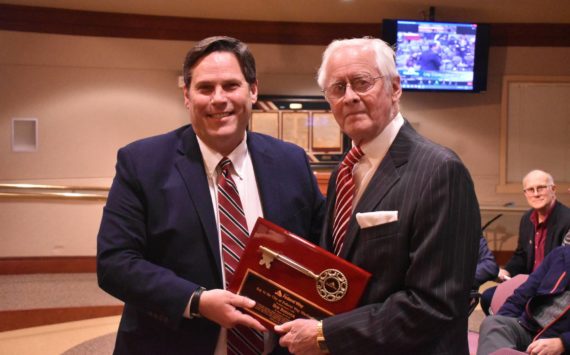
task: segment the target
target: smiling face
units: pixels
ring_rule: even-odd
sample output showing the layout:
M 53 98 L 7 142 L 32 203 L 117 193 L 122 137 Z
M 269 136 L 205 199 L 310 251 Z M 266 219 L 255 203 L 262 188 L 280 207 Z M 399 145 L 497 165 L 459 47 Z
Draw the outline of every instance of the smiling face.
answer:
M 236 56 L 232 53 L 223 51 L 217 51 L 209 54 L 198 61 L 191 70 L 192 74 L 189 86 L 184 89 L 185 106 L 190 110 L 190 120 L 197 135 L 206 145 L 223 155 L 228 155 L 243 140 L 248 122 L 251 115 L 252 105 L 257 101 L 257 83 L 248 84 L 245 79 Z
M 378 80 L 367 92 L 356 94 L 349 85 L 344 96 L 337 99 L 328 100 L 336 120 L 340 127 L 357 145 L 368 142 L 380 134 L 399 111 L 398 102 L 401 95 L 400 81 L 398 77 L 390 81 Z M 325 89 L 336 83 L 342 83 L 349 82 L 363 76 L 375 78 L 382 75 L 377 65 L 374 51 L 371 46 L 344 46 L 332 53 L 326 67 L 326 81 L 323 85 Z M 387 87 L 385 83 L 390 83 L 392 87 Z
M 525 196 L 529 205 L 540 213 L 542 214 L 546 214 L 552 204 L 556 199 L 556 195 L 555 193 L 556 187 L 551 176 L 544 172 L 539 170 L 535 170 L 526 175 L 523 181 L 523 190 L 525 190 Z

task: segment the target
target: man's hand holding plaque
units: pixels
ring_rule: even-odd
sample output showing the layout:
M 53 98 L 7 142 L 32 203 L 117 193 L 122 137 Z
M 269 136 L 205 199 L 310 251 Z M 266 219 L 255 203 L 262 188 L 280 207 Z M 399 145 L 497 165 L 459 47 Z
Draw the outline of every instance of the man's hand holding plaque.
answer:
M 370 273 L 303 239 L 259 217 L 228 290 L 250 298 L 256 301 L 255 307 L 243 310 L 256 318 L 268 328 L 299 318 L 309 318 L 320 319 L 355 308 L 370 278 Z

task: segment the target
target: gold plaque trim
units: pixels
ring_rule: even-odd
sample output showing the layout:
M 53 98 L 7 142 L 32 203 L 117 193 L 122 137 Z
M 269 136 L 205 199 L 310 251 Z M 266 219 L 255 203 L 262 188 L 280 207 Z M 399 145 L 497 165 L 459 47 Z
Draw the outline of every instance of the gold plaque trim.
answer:
M 247 269 L 247 270 L 238 289 L 237 294 L 244 294 L 242 292 L 250 274 L 256 277 L 273 286 L 277 289 L 283 293 L 293 297 L 301 301 L 307 305 L 319 311 L 324 316 L 331 316 L 335 314 L 314 303 L 310 300 L 287 288 L 277 283 L 257 272 L 251 269 Z M 257 304 L 253 309 L 244 308 L 243 310 L 248 313 L 252 314 L 264 320 L 269 323 L 273 324 L 277 324 L 276 322 L 264 315 L 264 313 L 256 311 Z M 325 317 L 317 317 L 309 315 L 312 319 L 321 319 Z M 300 317 L 297 317 L 289 319 L 292 320 Z M 256 302 L 259 300 L 253 298 Z

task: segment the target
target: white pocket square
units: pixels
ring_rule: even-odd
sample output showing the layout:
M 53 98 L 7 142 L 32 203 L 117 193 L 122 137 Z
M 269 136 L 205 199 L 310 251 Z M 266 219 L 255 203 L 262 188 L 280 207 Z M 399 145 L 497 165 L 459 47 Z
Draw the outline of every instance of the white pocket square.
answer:
M 373 212 L 357 213 L 356 218 L 359 225 L 362 229 L 371 227 L 396 221 L 398 220 L 398 211 L 375 211 Z

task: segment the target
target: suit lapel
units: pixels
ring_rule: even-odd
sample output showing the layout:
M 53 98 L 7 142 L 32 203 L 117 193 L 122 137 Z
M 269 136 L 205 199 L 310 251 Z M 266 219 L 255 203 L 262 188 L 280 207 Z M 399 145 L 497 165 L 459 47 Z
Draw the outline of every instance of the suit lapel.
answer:
M 407 163 L 411 146 L 410 134 L 416 133 L 407 122 L 402 127 L 381 163 L 371 179 L 361 198 L 356 205 L 350 220 L 348 229 L 340 256 L 344 258 L 348 256 L 360 229 L 355 217 L 356 212 L 368 212 L 373 211 L 380 203 L 392 188 L 397 184 L 400 179 L 399 167 Z
M 183 134 L 178 151 L 180 155 L 177 158 L 175 164 L 188 190 L 189 196 L 199 216 L 211 253 L 215 259 L 215 264 L 218 269 L 218 273 L 221 278 L 221 263 L 219 249 L 219 241 L 214 210 L 211 200 L 207 178 L 202 157 L 196 137 L 196 136 L 191 126 Z
M 254 134 L 248 131 L 248 148 L 251 158 L 255 174 L 264 216 L 264 218 L 277 224 L 281 223 L 279 217 L 284 215 L 281 211 L 282 206 L 279 196 L 280 186 L 277 185 L 279 180 L 275 175 L 280 173 L 277 165 L 269 153 L 270 147 L 261 140 Z

